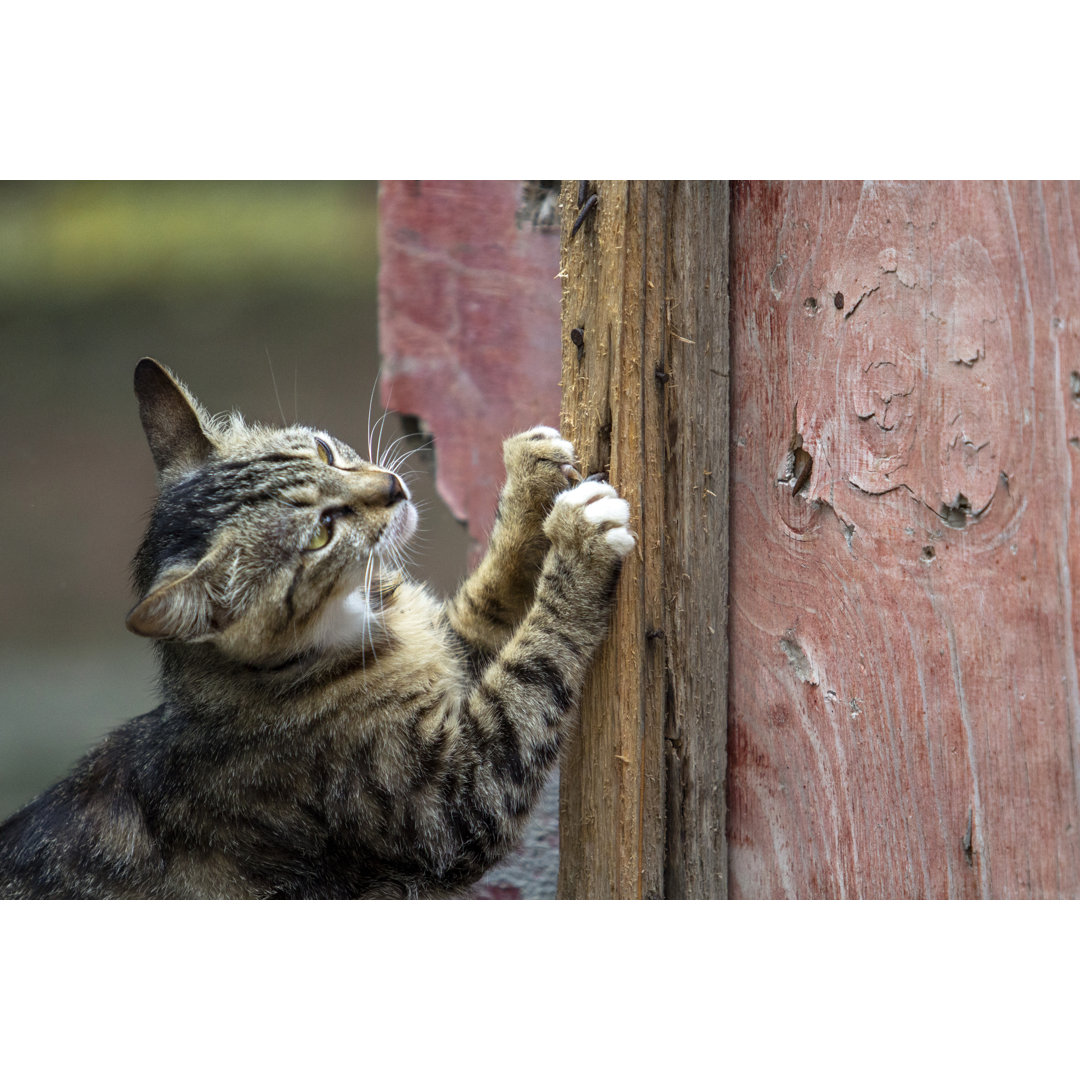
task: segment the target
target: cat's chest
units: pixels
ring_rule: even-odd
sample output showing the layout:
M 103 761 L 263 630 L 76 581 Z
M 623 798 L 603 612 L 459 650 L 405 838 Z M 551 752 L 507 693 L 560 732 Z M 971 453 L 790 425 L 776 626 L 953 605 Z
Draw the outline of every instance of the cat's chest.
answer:
M 366 800 L 372 796 L 390 798 L 416 788 L 433 765 L 432 745 L 440 743 L 440 735 L 457 714 L 466 688 L 460 665 L 441 632 L 427 625 L 407 639 L 401 638 L 394 649 L 379 657 L 377 665 L 338 683 L 320 703 L 321 711 L 313 723 L 311 751 L 315 770 L 327 779 L 327 800 L 332 805 L 351 792 Z

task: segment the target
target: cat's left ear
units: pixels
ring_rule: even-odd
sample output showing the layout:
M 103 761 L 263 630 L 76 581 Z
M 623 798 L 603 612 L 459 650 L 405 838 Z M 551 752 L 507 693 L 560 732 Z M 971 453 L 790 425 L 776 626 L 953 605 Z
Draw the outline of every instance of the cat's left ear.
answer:
M 214 447 L 205 429 L 200 407 L 168 370 L 150 357 L 141 359 L 135 369 L 134 384 L 141 420 L 158 473 L 175 468 L 186 471 L 196 468 L 206 461 Z
M 232 614 L 218 598 L 214 585 L 217 558 L 211 553 L 188 572 L 154 587 L 130 612 L 126 621 L 127 628 L 137 634 L 147 637 L 185 641 L 190 643 L 208 640 L 228 627 L 234 620 Z

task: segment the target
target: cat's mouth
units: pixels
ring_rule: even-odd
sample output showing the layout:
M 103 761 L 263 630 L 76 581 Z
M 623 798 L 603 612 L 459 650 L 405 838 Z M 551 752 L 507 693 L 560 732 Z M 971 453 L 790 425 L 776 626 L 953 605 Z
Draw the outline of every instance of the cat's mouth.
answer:
M 406 500 L 398 503 L 393 509 L 390 517 L 380 531 L 372 547 L 372 553 L 382 558 L 389 557 L 391 561 L 397 562 L 403 547 L 414 535 L 418 521 L 418 513 L 411 501 Z
M 415 531 L 419 515 L 410 501 L 402 501 L 393 507 L 389 517 L 365 556 L 346 567 L 333 594 L 327 600 L 316 622 L 310 639 L 319 652 L 344 648 L 348 650 L 359 645 L 370 646 L 374 653 L 381 640 L 380 617 L 392 602 L 403 580 L 400 567 L 404 560 L 405 546 Z

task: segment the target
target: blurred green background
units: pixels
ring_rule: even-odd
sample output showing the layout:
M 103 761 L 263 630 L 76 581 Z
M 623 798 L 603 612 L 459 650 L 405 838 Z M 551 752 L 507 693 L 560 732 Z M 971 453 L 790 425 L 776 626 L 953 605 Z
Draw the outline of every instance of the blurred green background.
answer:
M 4 817 L 67 770 L 105 731 L 157 704 L 152 648 L 125 630 L 124 618 L 132 603 L 128 572 L 154 493 L 154 475 L 132 392 L 132 371 L 140 356 L 151 355 L 171 367 L 212 413 L 236 408 L 253 421 L 310 421 L 358 447 L 366 444 L 368 406 L 378 367 L 376 327 L 376 184 L 304 182 L 48 183 L 0 182 L 0 449 L 5 464 L 0 479 L 0 817 Z M 423 523 L 413 571 L 445 595 L 465 569 L 466 536 L 435 495 L 428 454 L 410 460 Z M 393 417 L 383 442 L 404 430 Z

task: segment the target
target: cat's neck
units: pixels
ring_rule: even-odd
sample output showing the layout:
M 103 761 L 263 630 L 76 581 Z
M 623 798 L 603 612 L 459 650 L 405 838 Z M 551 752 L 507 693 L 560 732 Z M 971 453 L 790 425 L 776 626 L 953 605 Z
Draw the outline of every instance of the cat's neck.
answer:
M 438 653 L 433 615 L 435 602 L 423 587 L 404 580 L 390 593 L 385 593 L 382 605 L 363 639 L 351 645 L 267 657 L 255 662 L 231 658 L 211 642 L 193 644 L 159 642 L 162 687 L 166 702 L 190 715 L 246 717 L 261 721 L 274 714 L 284 718 L 322 715 L 345 698 L 360 708 L 366 699 L 384 695 L 387 681 L 397 682 L 407 670 L 426 666 Z

